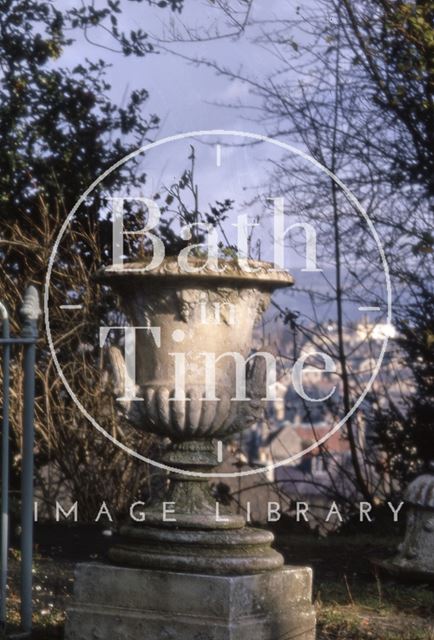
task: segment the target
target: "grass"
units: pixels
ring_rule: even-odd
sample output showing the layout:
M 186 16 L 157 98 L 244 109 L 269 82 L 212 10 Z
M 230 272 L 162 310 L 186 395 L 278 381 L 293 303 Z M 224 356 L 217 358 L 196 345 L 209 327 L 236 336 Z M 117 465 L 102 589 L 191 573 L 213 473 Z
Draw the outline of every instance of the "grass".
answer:
M 33 623 L 35 631 L 31 637 L 40 640 L 52 640 L 62 638 L 66 604 L 72 592 L 74 564 L 68 561 L 59 561 L 44 557 L 37 553 L 34 558 L 33 569 Z M 8 637 L 19 631 L 20 615 L 19 576 L 19 552 L 12 551 L 10 562 L 11 577 L 8 587 L 8 619 L 7 634 L 0 637 Z
M 362 584 L 356 580 L 350 585 L 345 577 L 340 581 L 322 583 L 317 590 L 316 599 L 320 637 L 324 640 L 341 639 L 368 640 L 434 640 L 433 592 L 425 586 L 400 585 L 396 583 L 384 582 L 377 576 L 375 583 Z
M 393 619 L 386 615 L 374 615 L 372 611 L 353 605 L 349 607 L 323 606 L 318 609 L 318 634 L 319 640 L 434 640 L 434 628 L 424 621 L 418 618 L 412 618 L 405 616 L 393 617 Z
M 398 540 L 391 538 L 381 538 L 370 535 L 336 536 L 317 540 L 294 536 L 290 538 L 279 535 L 279 546 L 289 563 L 310 564 L 314 570 L 314 596 L 318 622 L 318 640 L 434 640 L 434 591 L 431 585 L 402 583 L 380 574 L 370 560 L 374 557 L 386 557 L 394 552 Z

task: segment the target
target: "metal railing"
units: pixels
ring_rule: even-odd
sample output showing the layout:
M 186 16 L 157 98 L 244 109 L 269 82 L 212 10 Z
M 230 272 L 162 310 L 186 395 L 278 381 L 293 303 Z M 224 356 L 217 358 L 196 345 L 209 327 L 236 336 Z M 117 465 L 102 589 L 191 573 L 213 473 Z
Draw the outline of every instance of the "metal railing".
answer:
M 20 584 L 21 606 L 21 622 L 22 636 L 30 635 L 32 627 L 32 571 L 33 549 L 33 480 L 34 466 L 33 462 L 34 430 L 35 368 L 36 344 L 38 337 L 38 319 L 40 315 L 40 309 L 38 293 L 35 287 L 29 286 L 26 290 L 20 311 L 22 331 L 18 337 L 11 337 L 8 310 L 0 301 L 0 316 L 2 320 L 2 332 L 0 340 L 2 351 L 2 421 L 1 444 L 1 534 L 0 557 L 0 625 L 4 631 L 7 620 L 7 591 L 9 548 L 9 493 L 10 471 L 10 423 L 9 419 L 10 403 L 10 378 L 11 348 L 16 345 L 24 348 L 23 430 L 22 439 L 21 498 L 21 579 Z

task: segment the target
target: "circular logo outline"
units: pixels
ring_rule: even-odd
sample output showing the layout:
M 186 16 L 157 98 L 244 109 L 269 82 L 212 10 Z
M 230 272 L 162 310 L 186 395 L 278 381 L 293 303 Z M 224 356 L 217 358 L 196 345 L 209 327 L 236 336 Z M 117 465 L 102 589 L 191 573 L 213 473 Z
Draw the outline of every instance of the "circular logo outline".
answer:
M 152 149 L 168 143 L 192 137 L 211 136 L 237 136 L 271 144 L 293 153 L 310 162 L 331 178 L 340 188 L 346 197 L 365 220 L 376 243 L 381 259 L 386 281 L 387 299 L 387 312 L 386 323 L 391 325 L 392 311 L 392 291 L 389 270 L 383 246 L 373 223 L 365 210 L 356 197 L 336 175 L 310 155 L 288 143 L 270 138 L 261 134 L 234 130 L 215 129 L 191 131 L 168 136 L 142 146 L 120 159 L 100 175 L 81 195 L 67 216 L 56 238 L 49 260 L 44 289 L 44 307 L 45 327 L 50 351 L 58 374 L 66 390 L 80 411 L 94 427 L 114 444 L 135 458 L 164 470 L 189 476 L 207 478 L 231 478 L 249 476 L 267 472 L 294 462 L 324 443 L 342 427 L 358 408 L 370 390 L 379 372 L 387 347 L 389 336 L 385 334 L 378 359 L 367 385 L 350 410 L 329 432 L 306 448 L 284 460 L 256 469 L 234 472 L 195 472 L 170 466 L 142 455 L 116 439 L 99 424 L 81 403 L 67 381 L 56 355 L 49 322 L 49 286 L 56 253 L 68 225 L 78 209 L 88 196 L 107 176 L 133 158 Z

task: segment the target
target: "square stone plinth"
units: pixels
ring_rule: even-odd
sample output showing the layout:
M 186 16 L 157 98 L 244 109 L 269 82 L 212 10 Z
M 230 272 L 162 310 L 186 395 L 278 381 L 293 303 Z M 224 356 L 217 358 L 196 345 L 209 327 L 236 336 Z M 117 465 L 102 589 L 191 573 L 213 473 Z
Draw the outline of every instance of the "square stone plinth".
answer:
M 312 573 L 310 568 L 285 566 L 281 569 L 261 574 L 241 576 L 216 576 L 137 569 L 93 563 L 78 565 L 72 605 L 68 608 L 65 636 L 66 640 L 295 640 L 315 640 L 315 613 L 311 603 Z

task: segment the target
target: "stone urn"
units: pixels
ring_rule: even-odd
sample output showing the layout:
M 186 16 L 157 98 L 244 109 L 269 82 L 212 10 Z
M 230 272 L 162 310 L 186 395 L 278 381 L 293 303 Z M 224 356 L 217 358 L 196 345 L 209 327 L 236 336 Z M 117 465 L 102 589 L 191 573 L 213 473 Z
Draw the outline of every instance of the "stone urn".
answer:
M 159 268 L 149 271 L 142 262 L 103 269 L 97 279 L 118 293 L 125 314 L 135 333 L 135 343 L 125 340 L 125 362 L 118 348 L 110 352 L 124 412 L 135 427 L 157 435 L 171 442 L 161 460 L 169 470 L 166 491 L 144 507 L 145 521 L 121 527 L 121 541 L 109 551 L 112 563 L 82 563 L 77 567 L 73 598 L 67 612 L 65 640 L 115 639 L 236 640 L 315 639 L 315 610 L 312 604 L 312 570 L 308 567 L 284 566 L 283 557 L 272 548 L 272 532 L 247 526 L 245 520 L 216 503 L 207 476 L 217 465 L 223 439 L 250 426 L 261 416 L 263 399 L 267 394 L 266 356 L 259 354 L 249 360 L 255 323 L 262 315 L 275 289 L 292 285 L 292 276 L 265 263 L 250 263 L 250 271 L 242 270 L 236 262 L 220 262 L 220 272 L 202 268 L 199 260 L 190 260 L 193 271 L 186 273 L 175 258 L 166 258 Z M 162 504 L 171 505 L 170 517 L 165 519 Z M 215 368 L 207 366 L 213 360 Z
M 434 582 L 434 463 L 431 463 L 427 472 L 419 476 L 411 482 L 406 491 L 404 497 L 407 508 L 406 532 L 404 540 L 398 547 L 398 553 L 394 558 L 380 562 L 383 568 L 396 575 L 413 579 Z
M 121 402 L 127 417 L 136 428 L 168 438 L 171 443 L 161 461 L 171 469 L 165 494 L 154 499 L 144 510 L 144 522 L 121 527 L 122 542 L 110 551 L 111 560 L 124 565 L 211 574 L 237 575 L 261 572 L 279 568 L 284 560 L 271 546 L 273 539 L 271 532 L 246 526 L 245 519 L 217 503 L 206 475 L 218 464 L 219 441 L 252 425 L 261 417 L 267 389 L 267 358 L 260 354 L 250 358 L 254 327 L 268 306 L 273 290 L 294 284 L 288 273 L 264 262 L 250 262 L 248 271 L 243 269 L 234 261 L 220 261 L 219 271 L 203 267 L 203 260 L 190 258 L 188 272 L 182 270 L 176 257 L 166 257 L 158 268 L 149 271 L 144 263 L 137 262 L 105 268 L 98 273 L 97 280 L 104 285 L 108 285 L 119 295 L 121 307 L 130 325 L 135 327 L 134 380 L 128 379 L 128 372 L 119 350 L 112 348 L 112 361 L 119 388 L 134 385 L 134 399 L 123 398 Z M 162 509 L 163 503 L 170 506 L 170 518 Z

